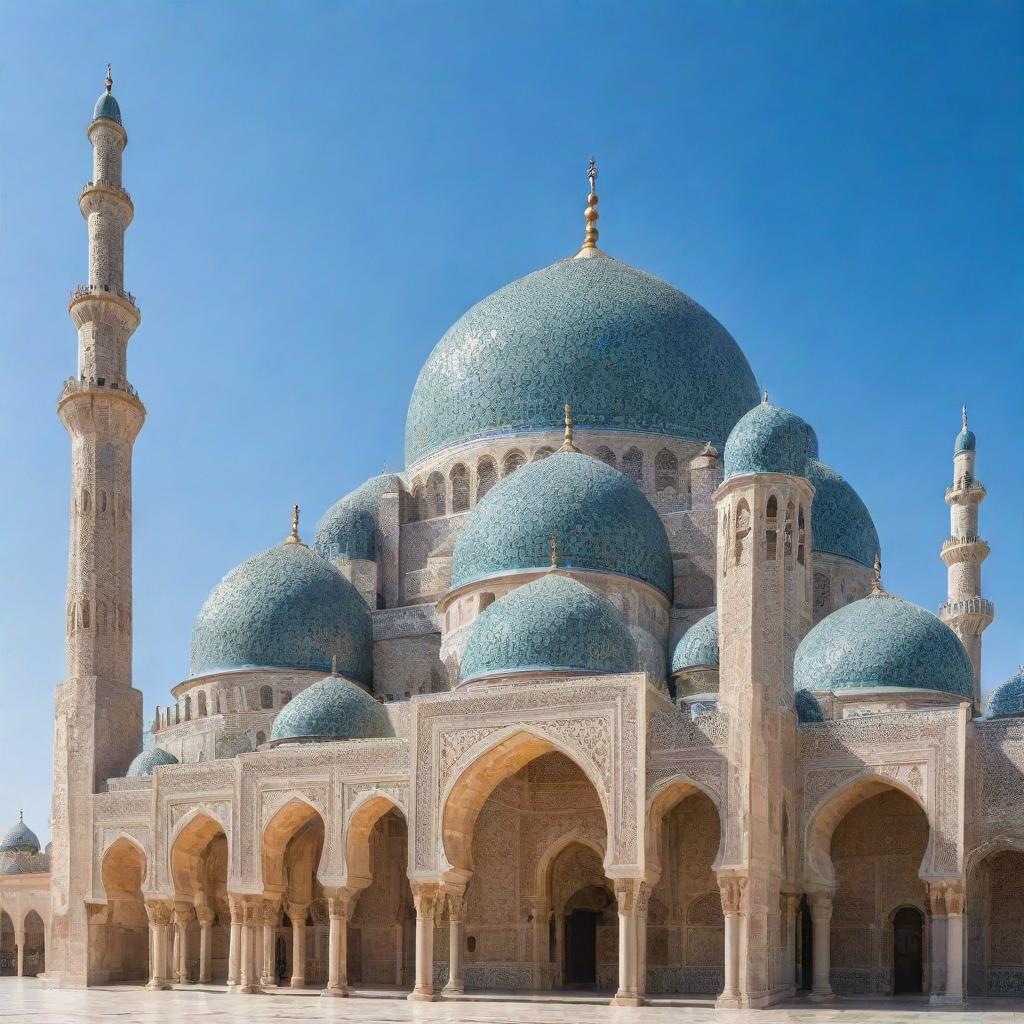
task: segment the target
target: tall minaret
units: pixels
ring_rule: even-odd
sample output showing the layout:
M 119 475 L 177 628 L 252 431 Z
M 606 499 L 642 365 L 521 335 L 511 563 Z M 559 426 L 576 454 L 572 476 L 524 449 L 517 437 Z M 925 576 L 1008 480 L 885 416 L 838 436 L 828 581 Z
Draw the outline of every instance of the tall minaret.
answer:
M 135 300 L 123 287 L 124 234 L 134 215 L 132 200 L 122 186 L 122 153 L 127 140 L 108 67 L 106 90 L 97 101 L 87 135 L 93 147 L 93 178 L 79 196 L 79 207 L 89 227 L 89 282 L 73 291 L 68 309 L 78 333 L 78 373 L 63 384 L 57 411 L 72 440 L 70 530 L 66 617 L 67 678 L 56 688 L 51 875 L 52 920 L 46 974 L 49 983 L 78 985 L 99 979 L 89 965 L 87 905 L 99 882 L 92 877 L 92 799 L 108 778 L 122 776 L 142 743 L 142 695 L 132 687 L 132 609 L 131 476 L 133 443 L 145 419 L 145 409 L 126 377 L 126 344 L 141 320 Z
M 975 680 L 974 707 L 976 714 L 981 710 L 980 683 L 982 633 L 994 619 L 994 604 L 981 596 L 981 566 L 991 550 L 978 533 L 979 507 L 987 492 L 975 476 L 976 442 L 975 434 L 968 428 L 966 404 L 962 410 L 962 429 L 955 440 L 953 482 L 946 492 L 945 499 L 950 508 L 951 529 L 949 539 L 943 544 L 940 556 L 948 569 L 947 601 L 939 610 L 940 618 L 955 631 L 963 643 L 973 663 Z

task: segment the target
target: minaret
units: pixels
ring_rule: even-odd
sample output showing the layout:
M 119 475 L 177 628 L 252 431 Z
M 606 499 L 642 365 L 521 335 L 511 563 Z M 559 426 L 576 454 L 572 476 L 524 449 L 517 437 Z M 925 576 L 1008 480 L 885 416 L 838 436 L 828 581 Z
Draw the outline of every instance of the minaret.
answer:
M 973 663 L 975 681 L 974 706 L 975 714 L 981 711 L 980 682 L 982 633 L 994 619 L 995 611 L 993 603 L 981 596 L 981 566 L 991 550 L 978 533 L 979 507 L 987 492 L 975 476 L 976 437 L 968 427 L 966 404 L 962 410 L 962 429 L 955 441 L 953 465 L 953 484 L 946 491 L 945 499 L 950 508 L 950 536 L 942 546 L 940 557 L 947 567 L 947 601 L 939 610 L 940 618 L 955 631 L 963 643 Z
M 132 687 L 132 607 L 131 476 L 133 443 L 144 422 L 145 409 L 126 377 L 126 347 L 141 318 L 134 300 L 123 286 L 124 234 L 134 215 L 132 200 L 122 186 L 122 153 L 127 141 L 108 66 L 105 93 L 98 99 L 87 134 L 93 148 L 93 180 L 83 188 L 78 203 L 89 230 L 89 282 L 73 291 L 68 310 L 78 332 L 78 373 L 63 384 L 57 411 L 71 439 L 70 533 L 66 617 L 67 678 L 57 687 L 52 818 L 52 917 L 46 979 L 53 984 L 84 985 L 90 980 L 87 905 L 100 881 L 92 877 L 92 803 L 108 778 L 122 776 L 142 743 L 142 695 Z

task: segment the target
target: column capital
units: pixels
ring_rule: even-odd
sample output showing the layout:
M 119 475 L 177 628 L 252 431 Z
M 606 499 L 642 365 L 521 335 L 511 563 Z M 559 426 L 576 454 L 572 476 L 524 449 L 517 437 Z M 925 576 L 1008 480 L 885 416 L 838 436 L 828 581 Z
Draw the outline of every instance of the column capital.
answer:
M 746 910 L 746 903 L 748 879 L 744 876 L 732 876 L 718 877 L 723 914 L 727 916 L 740 914 Z
M 465 897 L 464 892 L 457 892 L 449 891 L 447 894 L 447 906 L 449 918 L 452 922 L 460 923 L 464 920 L 465 910 Z
M 215 912 L 211 907 L 205 904 L 199 904 L 194 907 L 197 920 L 200 925 L 211 925 L 215 917 Z
M 960 879 L 944 884 L 943 899 L 947 916 L 960 916 L 964 913 L 965 905 L 965 887 L 963 881 Z
M 444 894 L 444 889 L 442 883 L 431 881 L 412 881 L 410 882 L 417 918 L 435 917 L 440 902 Z
M 645 911 L 649 900 L 650 886 L 644 878 L 620 878 L 614 880 L 614 891 L 620 913 L 633 913 Z
M 151 924 L 158 925 L 167 925 L 171 919 L 171 908 L 167 903 L 161 900 L 152 899 L 148 899 L 144 901 L 148 920 Z
M 338 918 L 348 921 L 353 914 L 360 890 L 356 890 L 345 887 L 340 887 L 325 891 L 325 897 L 327 902 L 328 914 L 331 919 Z
M 807 893 L 812 920 L 815 922 L 827 922 L 831 920 L 833 909 L 833 897 L 831 893 L 825 892 Z
M 285 904 L 285 910 L 293 925 L 299 924 L 305 925 L 310 906 L 309 902 L 287 901 Z

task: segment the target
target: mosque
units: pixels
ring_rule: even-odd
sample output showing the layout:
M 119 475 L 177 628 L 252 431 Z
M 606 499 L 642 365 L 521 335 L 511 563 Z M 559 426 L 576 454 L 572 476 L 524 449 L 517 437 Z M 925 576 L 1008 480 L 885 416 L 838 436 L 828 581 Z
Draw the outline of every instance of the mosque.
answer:
M 328 509 L 306 540 L 295 508 L 290 532 L 215 584 L 192 629 L 190 670 L 143 733 L 142 696 L 132 685 L 132 446 L 147 413 L 126 372 L 126 348 L 141 315 L 124 282 L 123 239 L 135 210 L 121 177 L 126 134 L 109 75 L 87 130 L 94 170 L 78 201 L 89 230 L 89 276 L 68 304 L 78 335 L 78 366 L 57 399 L 72 451 L 65 680 L 57 687 L 50 848 L 20 820 L 0 841 L 0 969 L 66 987 L 137 981 L 154 991 L 202 983 L 241 993 L 310 986 L 328 997 L 386 987 L 413 1000 L 458 999 L 483 989 L 538 994 L 590 989 L 625 1007 L 680 993 L 716 999 L 718 1007 L 762 1007 L 804 992 L 808 999 L 917 993 L 939 1003 L 1024 991 L 1024 670 L 981 705 L 981 641 L 995 608 L 982 594 L 979 507 L 986 493 L 976 474 L 976 439 L 965 418 L 953 445 L 949 537 L 941 546 L 949 597 L 936 615 L 884 590 L 875 525 L 853 487 L 825 461 L 811 425 L 761 394 L 739 345 L 711 314 L 675 288 L 598 248 L 596 168 L 591 165 L 582 249 L 487 296 L 457 320 L 427 357 L 408 406 L 405 470 L 374 477 Z

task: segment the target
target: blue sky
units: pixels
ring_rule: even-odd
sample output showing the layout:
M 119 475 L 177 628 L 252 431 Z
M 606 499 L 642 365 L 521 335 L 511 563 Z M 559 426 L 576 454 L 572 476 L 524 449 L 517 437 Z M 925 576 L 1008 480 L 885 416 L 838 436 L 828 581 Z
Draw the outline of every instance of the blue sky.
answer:
M 186 672 L 190 626 L 207 592 L 230 567 L 287 535 L 291 503 L 302 504 L 307 535 L 324 508 L 384 466 L 401 467 L 405 409 L 418 370 L 437 338 L 467 307 L 507 281 L 572 253 L 581 239 L 587 157 L 601 163 L 601 246 L 613 255 L 668 279 L 710 309 L 740 342 L 762 386 L 816 426 L 824 458 L 854 483 L 871 509 L 882 539 L 887 587 L 934 610 L 945 597 L 945 571 L 936 554 L 949 529 L 944 497 L 963 400 L 979 439 L 978 474 L 989 490 L 981 527 L 992 546 L 984 583 L 999 616 L 985 637 L 986 690 L 1024 661 L 1024 487 L 1021 462 L 1024 281 L 1021 118 L 1024 113 L 1024 3 L 901 2 L 475 3 L 104 3 L 101 17 L 77 4 L 0 2 L 0 342 L 7 381 L 0 416 L 7 470 L 0 516 L 0 826 L 24 803 L 29 824 L 47 834 L 54 687 L 62 677 L 70 445 L 54 411 L 59 383 L 75 369 L 76 335 L 65 311 L 68 291 L 86 277 L 86 233 L 75 200 L 92 167 L 84 132 L 109 59 L 129 138 L 124 175 L 138 212 L 127 239 L 126 284 L 138 297 L 144 319 L 129 348 L 129 374 L 150 414 L 135 449 L 135 683 L 145 694 L 146 719 Z

